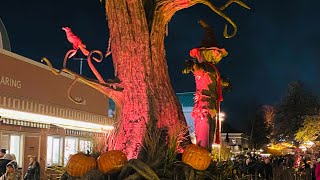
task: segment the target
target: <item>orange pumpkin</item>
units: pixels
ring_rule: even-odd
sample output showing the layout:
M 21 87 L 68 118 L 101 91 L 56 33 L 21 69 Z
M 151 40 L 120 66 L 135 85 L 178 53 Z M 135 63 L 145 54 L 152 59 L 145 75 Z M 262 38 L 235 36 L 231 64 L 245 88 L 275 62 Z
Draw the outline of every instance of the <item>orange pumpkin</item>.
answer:
M 95 158 L 87 155 L 83 153 L 79 153 L 72 155 L 68 161 L 66 168 L 67 173 L 75 177 L 80 177 L 84 176 L 87 172 L 96 168 L 96 162 Z
M 126 156 L 122 151 L 116 150 L 110 150 L 112 151 L 108 151 L 100 155 L 97 160 L 98 164 L 98 168 L 101 172 L 106 173 L 115 172 L 121 170 L 122 168 L 126 163 L 128 161 Z
M 205 148 L 197 145 L 191 144 L 184 149 L 184 151 L 182 155 L 182 161 L 186 164 L 190 165 L 192 167 L 197 170 L 205 170 L 209 167 L 211 160 L 211 156 L 209 151 Z

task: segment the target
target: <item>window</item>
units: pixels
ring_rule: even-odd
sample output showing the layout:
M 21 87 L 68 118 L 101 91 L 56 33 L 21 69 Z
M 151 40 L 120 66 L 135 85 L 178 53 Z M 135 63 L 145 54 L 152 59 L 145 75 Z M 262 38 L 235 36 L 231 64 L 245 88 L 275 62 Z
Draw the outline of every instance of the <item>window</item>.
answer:
M 93 145 L 91 141 L 87 139 L 81 139 L 78 137 L 65 137 L 65 138 L 57 136 L 48 136 L 47 139 L 47 161 L 46 165 L 49 166 L 58 165 L 62 165 L 66 166 L 70 156 L 77 153 L 79 151 L 85 152 L 86 153 L 89 149 L 90 153 Z M 64 139 L 64 144 L 63 142 Z
M 22 167 L 21 156 L 21 136 L 19 135 L 11 135 L 10 138 L 10 144 L 9 153 L 14 155 L 18 163 L 19 167 Z
M 89 151 L 90 153 L 92 150 L 92 142 L 88 140 L 80 140 L 80 151 L 86 153 Z
M 61 153 L 62 145 L 62 141 L 60 137 L 50 136 L 48 136 L 47 141 L 47 166 L 57 165 L 61 165 L 62 163 L 61 161 L 62 157 Z
M 15 135 L 7 133 L 2 133 L 1 136 L 0 141 L 1 139 L 0 146 L 0 147 L 6 149 L 8 154 L 13 154 L 17 161 L 19 167 L 22 167 L 22 162 L 21 158 L 23 149 L 21 147 L 21 143 L 22 139 L 21 135 Z
M 71 155 L 76 154 L 78 150 L 78 138 L 70 137 L 66 137 L 65 139 L 64 156 L 64 165 L 66 165 L 70 156 Z

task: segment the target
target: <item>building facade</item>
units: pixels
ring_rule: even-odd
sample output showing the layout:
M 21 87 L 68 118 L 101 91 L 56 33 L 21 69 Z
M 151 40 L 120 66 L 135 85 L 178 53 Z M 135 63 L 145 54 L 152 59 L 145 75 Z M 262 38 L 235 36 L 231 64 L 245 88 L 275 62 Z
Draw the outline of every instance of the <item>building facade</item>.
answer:
M 228 133 L 221 133 L 221 139 L 224 144 L 230 147 L 232 154 L 239 155 L 247 150 L 248 150 L 249 146 L 249 136 L 241 132 L 232 132 Z
M 55 165 L 66 165 L 69 155 L 73 154 L 79 151 L 90 151 L 92 147 L 93 138 L 103 136 L 109 132 L 113 127 L 115 119 L 108 116 L 108 98 L 99 92 L 79 82 L 75 83 L 73 87 L 69 89 L 74 80 L 71 76 L 64 74 L 58 76 L 53 74 L 47 66 L 43 64 L 2 49 L 0 49 L 0 148 L 7 149 L 9 154 L 14 154 L 23 173 L 25 172 L 29 162 L 26 155 L 34 155 L 40 163 L 43 178 L 45 173 L 46 168 Z M 83 103 L 77 104 L 71 101 L 68 96 L 68 90 L 75 99 L 81 99 Z

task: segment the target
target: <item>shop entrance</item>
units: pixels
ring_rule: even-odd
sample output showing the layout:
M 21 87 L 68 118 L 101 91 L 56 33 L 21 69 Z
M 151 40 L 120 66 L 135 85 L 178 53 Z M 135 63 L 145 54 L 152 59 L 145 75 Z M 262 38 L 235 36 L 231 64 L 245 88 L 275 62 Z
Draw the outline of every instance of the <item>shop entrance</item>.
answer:
M 24 141 L 25 146 L 23 166 L 23 171 L 24 175 L 27 171 L 27 169 L 29 164 L 29 160 L 28 155 L 31 155 L 36 157 L 39 163 L 40 142 L 40 136 L 38 135 L 26 135 L 25 138 L 25 143 Z M 43 168 L 45 167 L 41 167 L 39 168 Z

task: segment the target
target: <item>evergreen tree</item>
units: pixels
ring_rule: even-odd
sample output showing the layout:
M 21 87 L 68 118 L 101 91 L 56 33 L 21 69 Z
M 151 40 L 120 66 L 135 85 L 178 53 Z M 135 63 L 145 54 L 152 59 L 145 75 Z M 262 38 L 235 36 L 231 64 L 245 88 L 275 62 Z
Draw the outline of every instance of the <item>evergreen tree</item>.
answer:
M 297 81 L 289 83 L 287 96 L 283 98 L 281 102 L 276 106 L 275 127 L 275 138 L 278 140 L 287 140 L 292 141 L 299 128 L 302 127 L 304 120 L 305 116 L 310 115 L 316 115 L 319 109 L 319 105 L 318 98 L 309 91 L 304 88 L 301 82 Z

